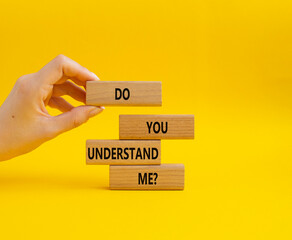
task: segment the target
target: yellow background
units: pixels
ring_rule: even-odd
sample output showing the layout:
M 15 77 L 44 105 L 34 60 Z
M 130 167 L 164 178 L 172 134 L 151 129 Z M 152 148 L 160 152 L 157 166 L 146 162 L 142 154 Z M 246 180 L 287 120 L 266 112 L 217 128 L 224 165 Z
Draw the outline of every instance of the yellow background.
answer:
M 133 239 L 291 239 L 292 195 L 292 126 L 291 121 L 292 111 L 292 1 L 229 1 L 225 0 L 177 1 L 168 0 L 118 1 L 61 0 L 25 1 L 0 1 L 0 64 L 1 74 L 0 103 L 4 101 L 19 76 L 36 71 L 57 55 L 61 53 L 75 60 L 97 74 L 101 80 L 157 80 L 163 82 L 163 107 L 154 108 L 107 107 L 102 115 L 90 120 L 87 124 L 46 143 L 31 153 L 0 164 L 0 239 Z M 133 114 L 195 114 L 195 140 L 165 140 L 162 144 L 162 162 L 167 163 L 185 163 L 185 191 L 108 191 L 108 166 L 85 166 L 85 139 L 118 139 L 118 115 Z

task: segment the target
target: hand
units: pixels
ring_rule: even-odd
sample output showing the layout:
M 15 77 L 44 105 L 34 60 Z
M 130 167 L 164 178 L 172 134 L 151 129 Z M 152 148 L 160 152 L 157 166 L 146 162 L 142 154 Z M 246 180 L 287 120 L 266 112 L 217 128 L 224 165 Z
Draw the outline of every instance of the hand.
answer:
M 68 95 L 77 100 L 84 103 L 86 94 L 84 90 L 76 85 L 85 87 L 86 81 L 99 81 L 98 77 L 94 74 L 74 61 L 62 55 L 59 55 L 45 66 L 38 72 L 22 76 L 17 81 L 11 92 L 3 104 L 0 108 L 0 160 L 6 160 L 31 151 L 47 141 L 66 131 L 70 130 L 84 123 L 90 118 L 101 112 L 104 108 L 103 107 L 85 106 L 74 107 L 60 96 L 64 95 Z M 57 116 L 52 116 L 47 112 L 46 105 L 58 109 L 64 113 Z M 70 78 L 73 82 L 67 80 Z

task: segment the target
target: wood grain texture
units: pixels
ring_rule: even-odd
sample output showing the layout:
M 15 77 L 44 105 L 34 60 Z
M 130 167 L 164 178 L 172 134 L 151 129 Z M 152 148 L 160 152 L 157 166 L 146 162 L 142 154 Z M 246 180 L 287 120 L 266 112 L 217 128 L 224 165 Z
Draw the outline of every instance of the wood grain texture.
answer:
M 160 140 L 86 140 L 86 163 L 92 165 L 135 165 L 156 164 L 156 165 L 161 163 L 161 144 Z
M 86 81 L 86 105 L 107 106 L 162 106 L 162 85 L 160 81 L 155 82 L 145 81 Z M 116 99 L 116 88 L 123 90 L 127 88 L 130 94 L 128 97 L 128 92 L 125 92 L 125 98 Z M 117 97 L 120 97 L 120 93 L 117 89 Z M 124 99 L 129 98 L 126 100 Z
M 194 115 L 119 115 L 119 138 L 122 139 L 194 139 Z
M 184 164 L 161 164 L 163 165 L 139 166 L 110 166 L 110 189 L 114 189 L 135 190 L 133 189 L 142 190 L 184 190 Z

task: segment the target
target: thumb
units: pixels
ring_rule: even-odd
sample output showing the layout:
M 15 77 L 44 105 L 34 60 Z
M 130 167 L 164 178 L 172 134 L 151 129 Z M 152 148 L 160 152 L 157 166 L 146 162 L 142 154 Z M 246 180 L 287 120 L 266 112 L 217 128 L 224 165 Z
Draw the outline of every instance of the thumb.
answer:
M 63 132 L 68 131 L 79 126 L 88 121 L 88 119 L 100 113 L 101 113 L 104 108 L 105 107 L 85 106 L 80 106 L 78 107 L 73 108 L 69 111 L 61 114 L 53 118 L 54 123 L 54 131 L 56 135 L 58 135 Z

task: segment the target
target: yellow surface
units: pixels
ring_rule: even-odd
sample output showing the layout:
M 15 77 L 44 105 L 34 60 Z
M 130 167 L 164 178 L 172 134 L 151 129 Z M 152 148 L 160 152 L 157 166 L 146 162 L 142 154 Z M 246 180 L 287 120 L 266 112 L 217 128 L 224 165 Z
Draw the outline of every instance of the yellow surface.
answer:
M 221 239 L 291 239 L 292 195 L 292 126 L 291 121 L 292 97 L 292 1 L 208 1 L 169 1 L 148 0 L 144 1 L 76 1 L 27 1 L 0 1 L 0 30 L 1 74 L 0 103 L 4 101 L 15 81 L 21 75 L 36 71 L 59 53 L 65 54 L 93 71 L 103 80 L 161 80 L 163 84 L 163 107 L 150 108 L 108 107 L 102 114 L 81 127 L 45 144 L 33 152 L 9 161 L 0 163 L 0 217 L 1 239 Z M 165 140 L 162 144 L 162 162 L 167 163 L 185 163 L 185 191 L 108 191 L 108 166 L 85 166 L 85 139 L 118 139 L 118 114 L 141 114 L 195 114 L 196 140 Z

